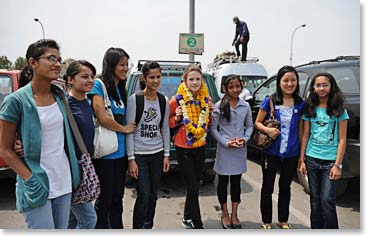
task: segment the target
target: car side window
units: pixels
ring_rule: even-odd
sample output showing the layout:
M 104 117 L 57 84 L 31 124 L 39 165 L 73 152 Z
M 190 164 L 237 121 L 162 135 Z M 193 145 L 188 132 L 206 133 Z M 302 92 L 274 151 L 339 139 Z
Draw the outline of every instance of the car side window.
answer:
M 353 71 L 354 67 L 341 67 L 339 68 L 329 68 L 328 67 L 327 72 L 333 75 L 336 80 L 337 84 L 344 94 L 348 94 L 359 95 L 360 93 L 359 78 L 356 77 L 354 72 Z
M 306 93 L 306 91 L 305 90 L 309 79 L 309 75 L 307 73 L 303 72 L 298 72 L 299 78 L 299 95 L 302 97 L 304 97 Z
M 276 78 L 275 76 L 270 79 L 269 79 L 267 83 L 265 84 L 260 88 L 257 91 L 255 95 L 255 102 L 260 103 L 263 101 L 266 96 L 273 94 L 276 90 Z

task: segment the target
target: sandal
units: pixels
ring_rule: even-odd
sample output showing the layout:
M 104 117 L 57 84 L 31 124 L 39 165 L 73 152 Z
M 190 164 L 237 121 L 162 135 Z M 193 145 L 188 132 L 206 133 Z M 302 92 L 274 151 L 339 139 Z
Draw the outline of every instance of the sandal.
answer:
M 221 224 L 223 229 L 232 229 L 232 225 L 230 224 L 226 225 L 228 224 L 223 223 L 223 221 L 224 217 L 221 217 Z
M 272 228 L 271 224 L 262 224 L 261 227 L 263 229 L 272 229 Z
M 277 223 L 278 226 L 282 229 L 292 229 L 291 225 L 287 223 Z

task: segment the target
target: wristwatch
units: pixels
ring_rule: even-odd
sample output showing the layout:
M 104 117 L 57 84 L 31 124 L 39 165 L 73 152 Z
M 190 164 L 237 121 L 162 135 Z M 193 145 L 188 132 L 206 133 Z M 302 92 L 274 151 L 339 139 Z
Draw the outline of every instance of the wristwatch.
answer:
M 344 165 L 340 164 L 339 165 L 334 163 L 334 167 L 335 166 L 341 170 L 343 166 Z

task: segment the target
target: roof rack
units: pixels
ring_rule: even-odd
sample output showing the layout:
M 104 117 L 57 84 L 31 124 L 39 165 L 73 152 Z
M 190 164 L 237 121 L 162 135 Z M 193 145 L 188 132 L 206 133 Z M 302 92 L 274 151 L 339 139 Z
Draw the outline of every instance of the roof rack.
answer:
M 186 67 L 192 64 L 198 66 L 201 70 L 201 63 L 197 61 L 193 62 L 187 61 L 179 61 L 161 60 L 138 60 L 137 69 L 139 71 L 141 71 L 143 64 L 149 61 L 154 61 L 158 62 L 162 70 L 172 70 L 181 71 L 185 70 Z
M 298 67 L 308 65 L 324 63 L 325 62 L 332 62 L 343 61 L 360 60 L 360 56 L 338 56 L 338 57 L 330 59 L 322 60 L 319 61 L 317 60 L 309 62 L 310 63 L 302 64 L 295 67 Z
M 236 56 L 235 52 L 233 51 L 225 51 L 221 53 L 216 55 L 216 56 L 211 63 L 208 64 L 208 70 L 216 70 L 220 65 L 230 63 L 255 63 L 259 61 L 260 60 L 256 57 L 248 57 L 246 58 L 246 62 L 241 61 L 240 58 L 241 57 Z

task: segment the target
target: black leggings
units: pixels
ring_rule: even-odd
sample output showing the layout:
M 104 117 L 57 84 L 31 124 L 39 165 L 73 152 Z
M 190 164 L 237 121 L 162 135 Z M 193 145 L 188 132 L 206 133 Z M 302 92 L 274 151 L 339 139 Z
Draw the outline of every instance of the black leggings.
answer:
M 234 202 L 240 202 L 241 187 L 240 186 L 241 177 L 242 175 L 240 174 L 238 175 L 229 175 L 231 176 L 225 175 L 218 175 L 217 195 L 218 197 L 219 203 L 222 204 L 227 203 L 227 192 L 228 180 L 230 181 L 230 185 L 231 201 Z

